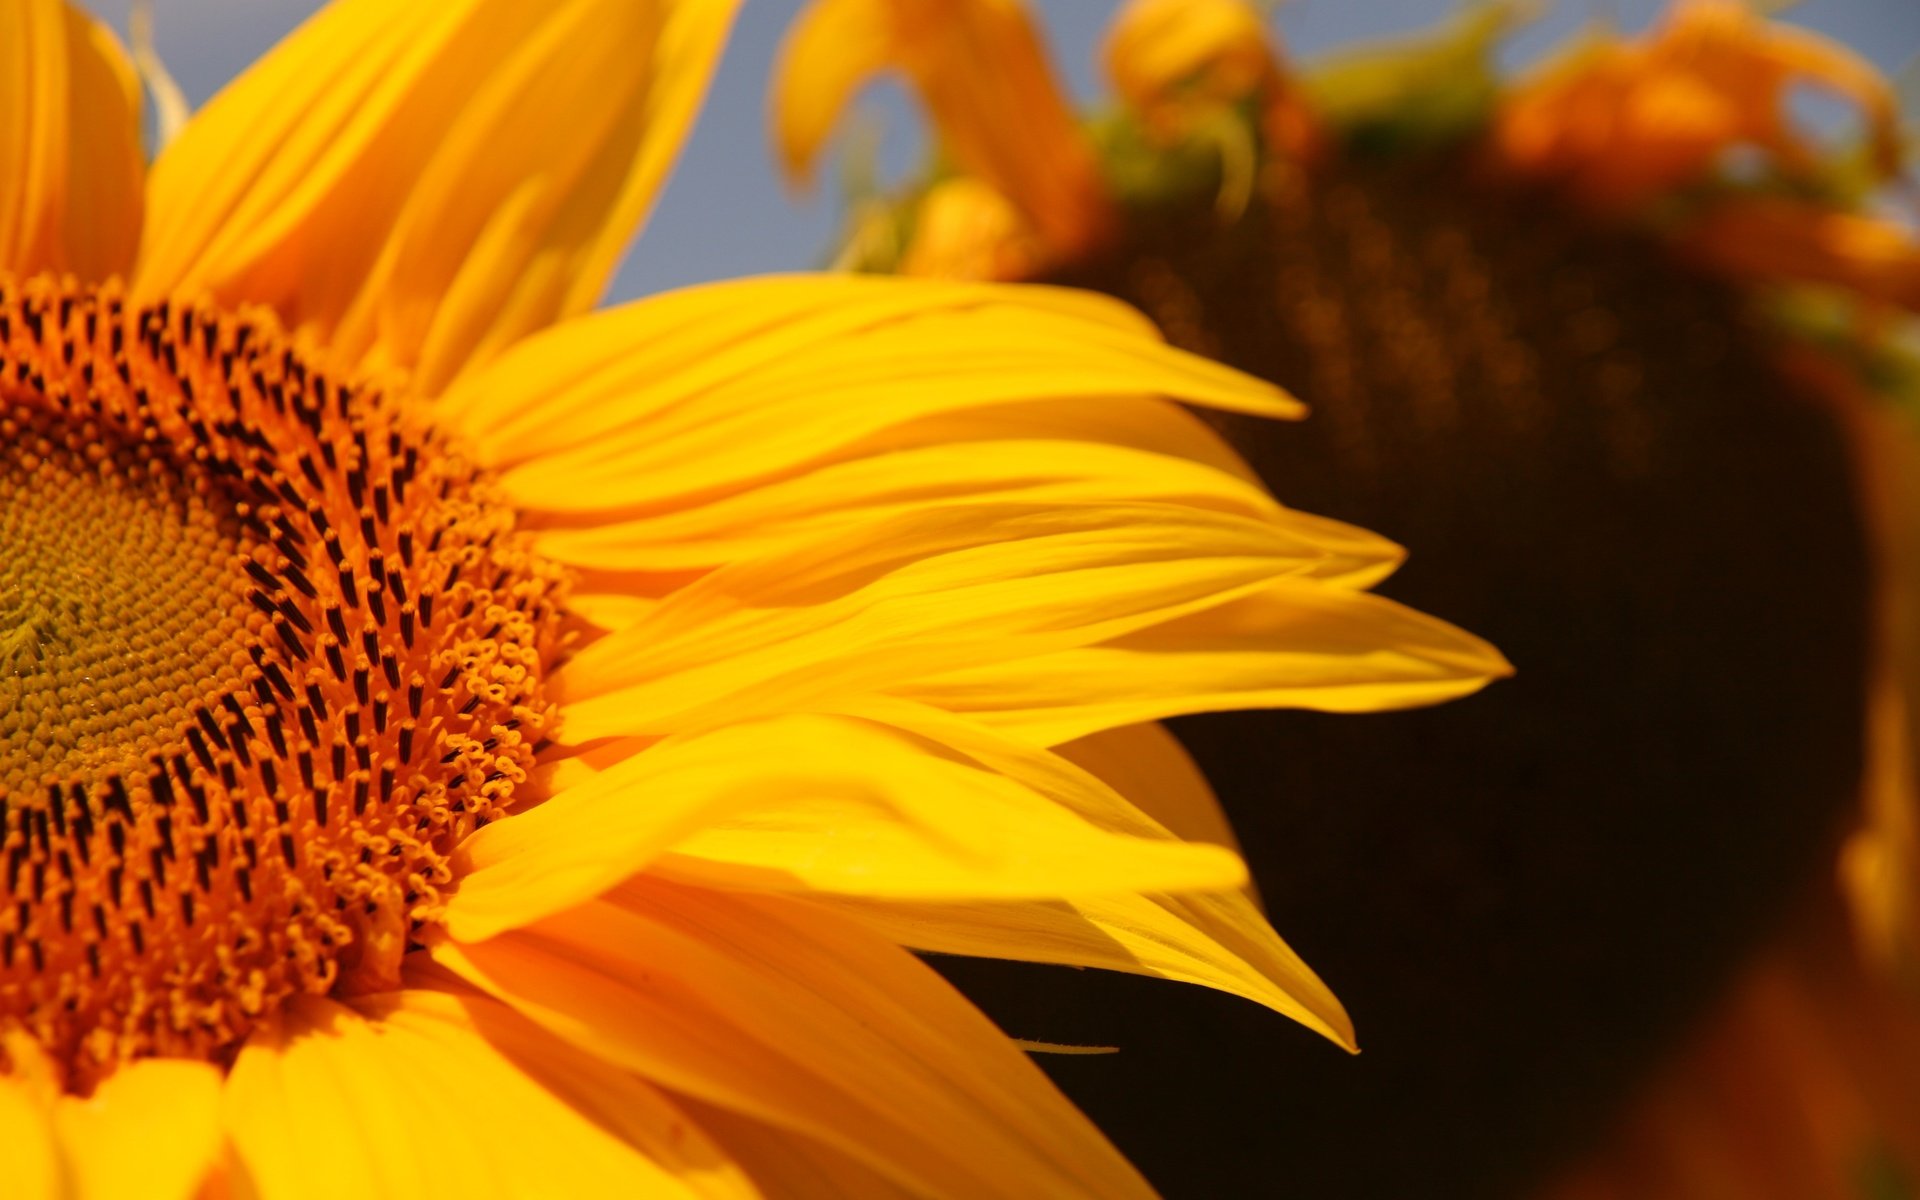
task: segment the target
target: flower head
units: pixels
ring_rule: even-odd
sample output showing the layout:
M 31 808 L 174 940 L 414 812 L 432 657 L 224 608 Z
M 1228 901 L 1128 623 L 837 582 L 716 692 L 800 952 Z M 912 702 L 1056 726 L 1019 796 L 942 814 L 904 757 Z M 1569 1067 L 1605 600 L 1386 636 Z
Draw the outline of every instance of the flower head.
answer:
M 1098 966 L 1202 984 L 1252 999 L 1351 1047 L 1339 1002 L 1259 916 L 1204 782 L 1154 720 L 1193 709 L 1279 703 L 1344 711 L 1429 703 L 1474 691 L 1506 666 L 1484 642 L 1366 592 L 1400 557 L 1375 535 L 1283 508 L 1180 402 L 1286 417 L 1299 406 L 1278 389 L 1169 348 L 1125 305 L 1058 289 L 795 276 L 713 286 L 590 314 L 688 124 L 735 8 L 726 0 L 331 4 L 193 118 L 147 172 L 136 150 L 137 90 L 111 36 L 60 0 L 4 0 L 0 54 L 27 47 L 0 98 L 0 695 L 0 1127 L 10 1195 L 190 1195 L 221 1186 L 271 1197 L 423 1190 L 746 1196 L 808 1188 L 942 1195 L 1143 1195 L 1148 1185 L 1006 1038 L 910 949 Z

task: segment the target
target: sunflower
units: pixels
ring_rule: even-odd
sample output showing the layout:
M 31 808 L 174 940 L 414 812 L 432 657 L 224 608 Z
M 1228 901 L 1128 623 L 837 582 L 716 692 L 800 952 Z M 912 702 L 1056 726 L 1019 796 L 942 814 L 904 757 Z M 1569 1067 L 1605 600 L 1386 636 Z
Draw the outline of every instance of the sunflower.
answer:
M 3 0 L 0 65 L 0 830 L 0 1131 L 7 1195 L 1146 1195 L 1147 1184 L 1009 1039 L 912 953 L 917 948 L 1109 968 L 1223 988 L 1352 1045 L 1340 1005 L 1261 917 L 1212 796 L 1156 719 L 1192 709 L 1285 703 L 1345 711 L 1440 702 L 1506 671 L 1484 642 L 1365 591 L 1400 560 L 1382 538 L 1281 507 L 1183 403 L 1290 417 L 1298 406 L 1278 389 L 1169 347 L 1123 304 L 1062 289 L 831 277 L 760 278 L 589 312 L 668 169 L 734 15 L 728 0 L 331 4 L 216 97 L 146 168 L 135 73 L 105 27 L 59 0 Z
M 1134 0 L 1119 11 L 1102 54 L 1113 100 L 1082 118 L 1053 83 L 1039 38 L 1012 0 L 815 0 L 792 30 L 775 90 L 775 139 L 787 167 L 804 179 L 861 82 L 892 70 L 922 96 L 940 134 L 938 157 L 895 194 L 865 196 L 851 214 L 846 262 L 882 274 L 1074 282 L 1139 304 L 1182 346 L 1293 389 L 1315 407 L 1310 422 L 1276 431 L 1222 412 L 1208 417 L 1288 500 L 1389 533 L 1415 552 L 1387 593 L 1487 634 L 1521 667 L 1514 684 L 1447 708 L 1340 727 L 1308 714 L 1240 714 L 1174 722 L 1225 801 L 1270 911 L 1355 1012 L 1370 1053 L 1348 1061 L 1196 997 L 1121 989 L 1100 1037 L 1139 1049 L 1048 1067 L 1170 1192 L 1250 1195 L 1278 1177 L 1315 1196 L 1527 1194 L 1586 1154 L 1565 1195 L 1800 1197 L 1920 1180 L 1913 938 L 1920 916 L 1912 744 L 1917 432 L 1913 324 L 1920 259 L 1911 228 L 1885 209 L 1903 159 L 1892 88 L 1851 50 L 1727 0 L 1681 0 L 1645 34 L 1593 29 L 1516 78 L 1493 60 L 1521 5 L 1479 4 L 1441 29 L 1303 64 L 1289 61 L 1261 7 L 1238 0 Z M 1021 982 L 978 967 L 963 980 L 1003 1020 L 1045 1016 Z M 1852 118 L 1842 135 L 1818 139 L 1792 120 L 1789 95 L 1809 87 L 1836 96 Z

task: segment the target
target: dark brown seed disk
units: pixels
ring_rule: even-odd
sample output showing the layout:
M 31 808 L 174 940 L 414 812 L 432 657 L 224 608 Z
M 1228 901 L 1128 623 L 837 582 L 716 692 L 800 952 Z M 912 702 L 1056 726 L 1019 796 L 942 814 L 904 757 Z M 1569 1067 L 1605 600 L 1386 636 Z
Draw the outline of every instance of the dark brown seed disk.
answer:
M 1180 722 L 1240 830 L 1274 922 L 1349 1006 L 1365 1053 L 1353 1060 L 1239 1002 L 1130 980 L 1102 981 L 1084 1009 L 1112 1027 L 1073 1027 L 1073 1037 L 1127 1046 L 1122 1056 L 1045 1062 L 1168 1195 L 1266 1195 L 1274 1179 L 1310 1197 L 1511 1196 L 1589 1135 L 1695 1019 L 1816 874 L 1830 869 L 1837 827 L 1857 796 L 1868 570 L 1844 441 L 1824 404 L 1776 370 L 1772 344 L 1732 289 L 1685 269 L 1652 239 L 1583 222 L 1555 197 L 1473 179 L 1458 161 L 1275 171 L 1247 217 L 1224 230 L 1205 206 L 1138 216 L 1128 243 L 1063 275 L 1140 304 L 1182 344 L 1287 386 L 1314 408 L 1298 425 L 1227 418 L 1222 425 L 1283 501 L 1380 531 L 1410 548 L 1410 563 L 1381 590 L 1491 639 L 1519 674 L 1468 700 L 1425 711 L 1377 715 L 1245 714 Z M 1002 995 L 1006 1021 L 1049 1037 L 1047 1018 Z

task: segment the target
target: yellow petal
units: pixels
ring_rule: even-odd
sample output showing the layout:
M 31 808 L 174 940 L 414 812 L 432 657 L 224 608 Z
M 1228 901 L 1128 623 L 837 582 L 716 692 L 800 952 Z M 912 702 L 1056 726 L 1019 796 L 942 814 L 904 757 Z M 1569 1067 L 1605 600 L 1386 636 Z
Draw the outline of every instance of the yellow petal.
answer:
M 911 239 L 899 264 L 899 274 L 914 277 L 965 280 L 1015 280 L 1037 277 L 1045 267 L 1045 253 L 1023 215 L 1003 195 L 979 179 L 963 176 L 939 181 L 927 190 L 913 216 Z
M 1236 888 L 1246 879 L 1238 858 L 1220 847 L 1181 844 L 1146 824 L 1131 830 L 1095 823 L 1060 803 L 1055 793 L 877 721 L 831 715 L 793 715 L 663 742 L 524 813 L 481 830 L 463 848 L 465 876 L 447 911 L 454 936 L 475 941 L 587 900 L 643 869 L 690 882 L 771 890 L 937 899 L 1026 898 L 1121 892 Z M 1081 807 L 1124 806 L 1119 797 L 1096 797 Z
M 647 210 L 689 125 L 734 12 L 734 0 L 452 0 L 435 5 L 343 0 L 312 19 L 198 113 L 156 163 L 138 295 L 207 289 L 225 302 L 255 301 L 273 306 L 288 323 L 330 342 L 339 356 L 410 368 L 429 395 L 532 331 L 592 307 Z
M 1027 787 L 1099 828 L 1134 837 L 1163 840 L 1174 837 L 1167 828 L 1103 780 L 1058 753 L 1009 738 L 969 718 L 893 696 L 849 697 L 838 706 L 844 713 L 909 731 L 957 755 L 974 760 Z
M 64 1095 L 52 1114 L 73 1180 L 72 1193 L 83 1200 L 164 1200 L 196 1196 L 221 1149 L 221 1072 L 211 1064 L 197 1061 L 149 1059 L 123 1066 L 84 1099 Z
M 701 885 L 769 891 L 925 900 L 1026 899 L 1148 891 L 1226 890 L 1245 883 L 1245 870 L 1235 855 L 1215 847 L 1103 830 L 1022 780 L 1002 773 L 991 764 L 944 752 L 942 745 L 875 722 L 820 716 L 769 722 L 757 751 L 768 764 L 740 774 L 791 780 L 777 797 L 715 817 L 650 865 L 653 874 Z
M 15 0 L 0 6 L 0 179 L 0 269 L 21 276 L 42 271 L 72 272 L 84 280 L 98 281 L 131 269 L 140 229 L 144 166 L 140 143 L 140 92 L 135 73 L 117 39 L 105 26 L 60 0 Z
M 273 1197 L 404 1195 L 512 1196 L 609 1194 L 672 1197 L 752 1194 L 739 1186 L 709 1191 L 709 1184 L 730 1174 L 696 1138 L 675 1142 L 692 1131 L 661 1097 L 609 1119 L 578 1110 L 496 1048 L 462 1001 L 444 994 L 415 990 L 364 998 L 352 1008 L 313 996 L 292 1000 L 279 1024 L 259 1029 L 238 1054 L 225 1092 L 225 1120 L 239 1158 L 262 1194 Z M 637 1150 L 625 1137 L 647 1118 L 668 1124 Z M 696 1152 L 683 1158 L 671 1154 L 677 1143 Z
M 683 1099 L 682 1103 L 704 1129 L 708 1130 L 769 1194 L 787 1200 L 914 1200 L 915 1194 L 821 1141 L 697 1101 Z
M 814 0 L 796 21 L 783 48 L 772 91 L 777 145 L 790 176 L 804 180 L 847 100 L 871 76 L 886 66 L 902 70 L 918 91 L 947 147 L 962 166 L 1016 204 L 1053 250 L 1068 255 L 1095 242 L 1110 229 L 1113 219 L 1092 147 L 1058 89 L 1036 32 L 1020 0 Z
M 775 146 L 789 181 L 809 184 L 819 156 L 853 96 L 868 80 L 896 64 L 895 35 L 888 0 L 838 0 L 807 5 L 788 33 L 769 95 Z
M 682 289 L 589 315 L 533 338 L 443 398 L 441 409 L 477 442 L 491 464 L 503 467 L 593 442 L 664 417 L 710 391 L 781 370 L 785 357 L 797 353 L 818 357 L 843 341 L 861 347 L 873 330 L 918 320 L 964 322 L 975 310 L 1007 310 L 1046 324 L 1050 335 L 1077 343 L 1157 343 L 1160 337 L 1144 316 L 1117 300 L 1069 289 L 910 281 L 876 276 L 800 275 L 741 280 Z M 1179 360 L 1219 381 L 1240 380 L 1239 393 L 1278 397 L 1278 390 L 1202 360 Z M 946 325 L 954 333 L 970 327 Z
M 1087 396 L 1158 394 L 1194 403 L 1271 415 L 1298 415 L 1301 407 L 1274 386 L 1164 345 L 1145 319 L 1123 305 L 1052 288 L 842 277 L 793 277 L 708 286 L 637 302 L 556 329 L 524 345 L 443 403 L 449 418 L 471 433 L 488 464 L 503 468 L 514 500 L 525 508 L 573 512 L 655 503 L 776 474 L 915 418 L 1011 402 Z
M 1309 582 L 1282 580 L 1249 597 L 1096 645 L 1078 647 L 1014 665 L 1002 663 L 963 669 L 901 689 L 901 693 L 940 708 L 973 714 L 994 727 L 1039 744 L 1059 744 L 1103 729 L 1186 713 L 1262 707 L 1295 707 L 1338 712 L 1365 712 L 1432 704 L 1476 691 L 1512 669 L 1493 647 L 1463 631 L 1372 594 L 1345 591 Z
M 713 893 L 642 879 L 607 897 L 473 946 L 443 940 L 431 948 L 435 959 L 574 1044 L 676 1091 L 819 1140 L 931 1197 L 1122 1197 L 1151 1195 L 1147 1185 L 1011 1043 L 943 981 L 910 954 L 848 922 L 774 898 Z
M 1161 723 L 1151 722 L 1100 731 L 1055 747 L 1058 754 L 1099 778 L 1172 833 L 1186 841 L 1214 844 L 1242 853 L 1239 839 L 1204 773 L 1177 738 Z M 1299 960 L 1266 925 L 1255 880 L 1250 880 L 1239 896 L 1215 895 L 1197 897 L 1194 905 L 1169 904 L 1170 897 L 1154 897 L 1156 902 L 1193 920 L 1195 927 L 1204 931 L 1222 920 L 1251 934 L 1270 961 L 1290 966 Z M 1314 1010 L 1346 1035 L 1335 1040 L 1351 1049 L 1351 1031 L 1344 1010 L 1322 1006 Z M 1282 975 L 1269 974 L 1268 978 L 1282 984 Z
M 1106 968 L 1202 984 L 1237 994 L 1291 1016 L 1349 1049 L 1354 1043 L 1349 1018 L 1327 987 L 1273 931 L 1246 890 L 1197 889 L 1174 896 L 1143 885 L 1127 894 L 1076 894 L 1063 888 L 1054 894 L 1068 902 L 923 904 L 902 892 L 884 901 L 832 901 L 905 945 L 948 952 Z M 849 702 L 845 709 L 912 731 L 1031 789 L 1096 827 L 1121 836 L 1180 844 L 1144 805 L 1174 810 L 1175 818 L 1224 831 L 1225 822 L 1203 781 L 1176 745 L 1149 742 L 1146 754 L 1131 750 L 1132 783 L 1162 783 L 1169 775 L 1184 794 L 1171 797 L 1119 790 L 1060 755 L 1007 739 L 967 719 L 909 702 L 875 697 Z M 1109 768 L 1115 767 L 1116 747 L 1104 745 Z
M 664 733 L 705 721 L 816 704 L 832 696 L 894 688 L 966 666 L 1010 663 L 1114 638 L 1256 592 L 1282 576 L 1334 579 L 1373 576 L 1398 550 L 1357 533 L 1328 545 L 1319 529 L 1168 504 L 954 505 L 858 527 L 839 537 L 718 570 L 673 594 L 636 624 L 586 648 L 555 676 L 573 743 L 621 734 Z M 1018 666 L 1008 672 L 1043 693 L 1075 692 L 1073 681 Z
M 66 1193 L 64 1174 L 47 1103 L 44 1098 L 24 1082 L 0 1075 L 0 1163 L 4 1163 L 7 1194 L 23 1200 L 60 1200 Z
M 713 1200 L 744 1200 L 761 1195 L 748 1177 L 684 1103 L 618 1067 L 561 1040 L 507 1006 L 476 991 L 422 956 L 415 956 L 404 972 L 410 987 L 402 992 L 364 997 L 350 1003 L 364 1016 L 384 1023 L 442 1032 L 465 1024 L 541 1088 L 579 1115 L 620 1139 L 696 1195 Z
M 547 530 L 537 535 L 536 545 L 546 557 L 578 567 L 663 572 L 715 566 L 828 537 L 855 525 L 906 516 L 921 509 L 964 501 L 1073 504 L 1114 500 L 1180 503 L 1249 515 L 1277 512 L 1277 504 L 1257 485 L 1212 467 L 1161 454 L 1089 442 L 1008 439 L 987 444 L 963 443 L 891 449 L 727 496 L 709 504 L 672 509 L 630 520 Z
M 1253 482 L 1260 478 L 1213 426 L 1186 406 L 1143 397 L 1110 396 L 1031 400 L 943 414 L 908 422 L 886 431 L 887 442 L 899 437 L 902 447 L 1019 438 L 1043 438 L 1091 442 L 1150 451 L 1200 463 Z M 878 446 L 861 446 L 867 453 L 879 452 Z M 1285 415 L 1268 411 L 1260 415 Z
M 1272 38 L 1262 14 L 1246 0 L 1131 0 L 1114 20 L 1102 55 L 1117 95 L 1151 122 L 1166 122 L 1191 105 L 1220 106 L 1239 103 L 1273 80 L 1278 71 Z
M 461 882 L 447 906 L 447 921 L 455 935 L 465 940 L 479 940 L 602 893 L 637 871 L 718 812 L 768 797 L 769 780 L 740 772 L 741 765 L 752 762 L 760 725 L 746 725 L 668 739 L 607 766 L 553 772 L 558 793 L 539 806 L 479 830 L 461 845 L 455 865 Z
M 1056 747 L 1056 752 L 1099 778 L 1177 836 L 1185 840 L 1214 844 L 1238 851 L 1239 842 L 1207 779 L 1176 737 L 1156 721 L 1101 731 Z
M 1348 1049 L 1354 1046 L 1351 1021 L 1329 989 L 1273 931 L 1244 895 L 1211 893 L 1184 897 L 1132 894 L 1027 902 L 911 903 L 824 899 L 819 902 L 902 945 L 925 951 L 1105 969 L 1206 986 L 1244 997 L 1300 1022 Z

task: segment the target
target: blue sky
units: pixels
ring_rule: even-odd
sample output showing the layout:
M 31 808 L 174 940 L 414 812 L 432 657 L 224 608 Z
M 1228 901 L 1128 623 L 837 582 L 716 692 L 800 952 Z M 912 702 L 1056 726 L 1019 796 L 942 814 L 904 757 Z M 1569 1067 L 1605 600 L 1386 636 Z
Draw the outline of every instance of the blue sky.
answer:
M 633 249 L 613 287 L 616 300 L 716 278 L 815 266 L 832 235 L 837 213 L 831 189 L 809 197 L 793 197 L 774 174 L 767 148 L 764 114 L 766 82 L 781 34 L 800 0 L 747 0 L 703 116 L 641 242 Z M 192 103 L 197 105 L 318 6 L 313 0 L 155 0 L 159 48 Z M 1291 51 L 1306 55 L 1352 41 L 1416 29 L 1444 19 L 1456 6 L 1453 0 L 1294 0 L 1282 7 L 1278 25 Z M 1843 40 L 1890 73 L 1920 54 L 1920 0 L 1807 0 L 1792 7 L 1785 18 Z M 1107 0 L 1031 0 L 1046 28 L 1056 63 L 1082 97 L 1099 94 L 1095 62 L 1102 29 L 1118 3 Z M 1662 0 L 1560 0 L 1548 15 L 1513 40 L 1507 52 L 1514 65 L 1521 65 L 1591 18 L 1610 18 L 1625 28 L 1638 28 L 1660 10 Z M 895 171 L 918 157 L 921 133 L 917 117 L 896 88 L 881 86 L 867 100 L 884 133 L 882 161 Z M 123 17 L 124 4 L 115 0 L 88 0 L 109 20 Z

